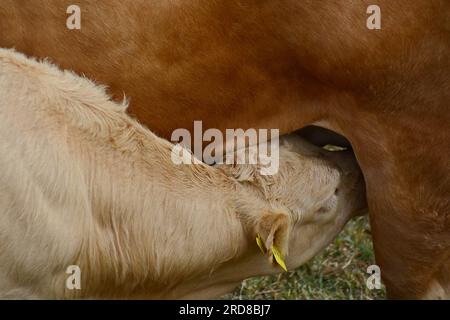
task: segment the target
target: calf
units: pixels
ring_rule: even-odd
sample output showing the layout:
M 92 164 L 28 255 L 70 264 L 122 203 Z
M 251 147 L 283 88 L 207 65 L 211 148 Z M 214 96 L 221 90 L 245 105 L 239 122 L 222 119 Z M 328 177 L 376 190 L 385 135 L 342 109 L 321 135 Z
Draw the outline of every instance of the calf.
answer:
M 198 161 L 193 165 L 175 165 L 171 159 L 173 145 L 149 131 L 126 114 L 126 103 L 120 104 L 111 101 L 102 88 L 68 71 L 61 71 L 46 62 L 39 63 L 11 50 L 0 49 L 0 295 L 4 298 L 194 298 L 215 297 L 230 291 L 242 280 L 251 276 L 280 272 L 270 248 L 280 251 L 277 262 L 284 267 L 284 257 L 288 268 L 295 268 L 313 256 L 338 233 L 352 214 L 365 207 L 361 176 L 354 161 L 339 155 L 340 168 L 321 151 L 305 144 L 295 136 L 283 141 L 280 152 L 280 168 L 277 175 L 264 177 L 256 170 L 258 165 L 212 168 Z M 67 267 L 77 265 L 81 271 L 81 290 L 66 287 Z M 259 238 L 264 254 L 260 254 L 254 237 Z
M 279 128 L 282 135 L 314 124 L 345 136 L 352 145 L 365 179 L 375 254 L 389 298 L 450 298 L 450 180 L 449 175 L 450 133 L 449 126 L 450 76 L 450 0 L 383 0 L 323 1 L 311 0 L 169 1 L 77 0 L 81 13 L 81 30 L 66 28 L 67 8 L 75 3 L 70 0 L 47 0 L 44 7 L 40 1 L 1 0 L 0 5 L 0 47 L 12 47 L 34 56 L 49 57 L 64 67 L 89 76 L 110 86 L 112 94 L 121 99 L 124 91 L 131 100 L 129 110 L 143 123 L 167 139 L 176 128 L 193 129 L 193 120 L 202 120 L 204 128 Z M 379 9 L 380 29 L 368 28 L 375 4 Z

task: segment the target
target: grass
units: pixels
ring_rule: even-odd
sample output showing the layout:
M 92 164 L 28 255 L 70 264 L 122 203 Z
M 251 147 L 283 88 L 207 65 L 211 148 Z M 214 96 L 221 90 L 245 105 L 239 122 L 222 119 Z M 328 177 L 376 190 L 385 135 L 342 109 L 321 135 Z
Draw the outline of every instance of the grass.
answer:
M 292 272 L 269 276 L 251 278 L 246 280 L 232 293 L 223 297 L 227 299 L 335 299 L 385 299 L 385 293 L 384 287 L 379 290 L 369 290 L 366 286 L 366 281 L 369 275 L 366 271 L 369 265 L 375 264 L 367 215 L 351 220 L 337 238 L 324 251 L 309 262 Z

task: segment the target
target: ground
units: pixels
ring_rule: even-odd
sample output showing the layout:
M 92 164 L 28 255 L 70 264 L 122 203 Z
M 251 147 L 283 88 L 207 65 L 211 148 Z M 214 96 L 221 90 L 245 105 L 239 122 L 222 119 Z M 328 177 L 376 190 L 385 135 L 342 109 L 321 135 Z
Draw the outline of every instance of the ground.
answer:
M 237 288 L 233 294 L 227 295 L 223 298 L 230 299 L 385 299 L 385 288 L 369 290 L 365 284 L 369 275 L 366 271 L 369 265 L 375 264 L 369 225 L 367 215 L 351 220 L 338 237 L 320 254 L 305 265 L 291 272 L 272 276 L 258 277 L 245 280 L 241 286 Z

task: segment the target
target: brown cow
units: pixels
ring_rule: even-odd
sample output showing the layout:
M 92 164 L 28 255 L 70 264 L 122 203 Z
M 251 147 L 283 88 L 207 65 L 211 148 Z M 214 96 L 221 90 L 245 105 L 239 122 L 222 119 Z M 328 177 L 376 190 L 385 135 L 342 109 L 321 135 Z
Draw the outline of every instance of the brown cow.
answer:
M 0 5 L 0 46 L 12 47 L 31 55 L 51 58 L 63 67 L 76 70 L 109 85 L 118 98 L 125 92 L 131 99 L 130 109 L 143 123 L 167 138 L 175 128 L 192 127 L 193 120 L 203 120 L 204 128 L 279 128 L 282 134 L 313 124 L 328 128 L 345 136 L 351 142 L 366 180 L 376 257 L 390 298 L 450 297 L 450 189 L 449 176 L 450 132 L 449 127 L 450 75 L 450 2 L 446 0 L 379 0 L 341 1 L 333 0 L 227 1 L 209 0 L 187 1 L 106 1 L 78 0 L 82 15 L 81 30 L 67 30 L 66 11 L 72 0 L 48 0 L 44 6 L 35 1 L 1 0 Z M 380 5 L 382 17 L 382 30 L 370 30 L 366 28 L 367 7 L 372 4 Z

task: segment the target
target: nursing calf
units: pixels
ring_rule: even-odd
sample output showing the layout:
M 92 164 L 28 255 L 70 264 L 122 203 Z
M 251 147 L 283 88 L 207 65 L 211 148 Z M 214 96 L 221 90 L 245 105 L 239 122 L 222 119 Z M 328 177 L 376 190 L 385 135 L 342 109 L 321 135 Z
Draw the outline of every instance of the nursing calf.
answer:
M 171 159 L 172 144 L 156 136 L 126 114 L 126 104 L 120 105 L 110 100 L 102 88 L 70 72 L 62 72 L 50 64 L 37 62 L 11 50 L 0 49 L 0 296 L 4 298 L 196 298 L 215 297 L 230 291 L 242 280 L 251 276 L 281 272 L 269 248 L 277 248 L 289 268 L 294 268 L 305 262 L 327 244 L 342 228 L 351 215 L 365 207 L 364 192 L 360 174 L 354 162 L 344 154 L 332 154 L 339 159 L 339 167 L 321 150 L 306 144 L 293 135 L 281 142 L 279 174 L 263 177 L 254 165 L 210 167 L 198 161 L 193 165 L 175 165 Z M 81 274 L 81 290 L 66 288 L 67 268 L 72 265 L 80 266 Z M 260 252 L 254 240 L 259 235 L 268 252 L 264 256 Z

